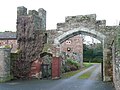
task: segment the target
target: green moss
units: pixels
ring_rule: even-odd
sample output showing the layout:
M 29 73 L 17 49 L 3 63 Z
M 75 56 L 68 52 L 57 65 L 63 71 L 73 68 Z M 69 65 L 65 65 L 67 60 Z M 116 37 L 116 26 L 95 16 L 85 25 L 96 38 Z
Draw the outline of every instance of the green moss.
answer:
M 51 45 L 49 44 L 44 44 L 44 48 L 43 48 L 42 52 L 50 52 L 48 51 L 49 49 L 50 47 L 51 49 Z
M 5 81 L 9 81 L 14 78 L 13 77 L 12 75 L 8 75 L 7 77 L 3 77 L 1 78 L 0 76 L 0 83 L 7 82 Z
M 62 78 L 68 78 L 72 76 L 73 76 L 81 71 L 82 70 L 76 70 L 78 71 L 73 71 L 65 73 L 62 75 Z
M 10 49 L 12 47 L 9 45 L 5 45 L 4 48 L 6 48 Z
M 87 72 L 83 74 L 78 77 L 80 79 L 87 79 L 91 76 L 92 72 L 96 69 L 94 68 L 92 69 Z
M 80 79 L 87 79 L 91 76 L 91 72 L 88 72 L 78 77 Z

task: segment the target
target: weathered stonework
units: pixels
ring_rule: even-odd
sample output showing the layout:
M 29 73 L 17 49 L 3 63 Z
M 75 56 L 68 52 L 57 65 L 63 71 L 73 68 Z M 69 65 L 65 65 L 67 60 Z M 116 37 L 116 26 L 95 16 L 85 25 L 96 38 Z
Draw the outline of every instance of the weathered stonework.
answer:
M 58 31 L 59 30 L 66 31 L 71 30 L 75 28 L 79 28 L 80 26 L 84 27 L 88 28 L 86 27 L 93 28 L 95 27 L 96 19 L 96 15 L 95 14 L 91 14 L 89 15 L 83 15 L 73 16 L 69 16 L 65 18 L 65 23 L 58 23 L 57 26 Z
M 113 55 L 112 54 L 113 58 L 113 80 L 116 90 L 120 90 L 120 26 L 119 26 L 117 31 L 116 34 L 114 41 L 112 45 Z
M 16 66 L 16 71 L 19 70 L 16 74 L 18 75 L 15 77 L 26 78 L 27 78 L 30 70 L 31 62 L 35 60 L 39 60 L 40 58 L 40 53 L 42 52 L 45 42 L 46 44 L 46 39 L 45 28 L 46 26 L 42 24 L 44 24 L 46 23 L 42 21 L 43 17 L 41 17 L 42 14 L 44 10 L 42 9 L 41 13 L 39 9 L 39 12 L 38 12 L 34 10 L 29 10 L 29 12 L 30 13 L 26 14 L 27 11 L 25 7 L 18 7 L 17 20 L 17 38 L 19 53 L 18 66 Z M 45 12 L 44 15 L 46 14 Z M 42 30 L 43 29 L 45 30 Z
M 103 45 L 103 80 L 106 81 L 112 81 L 113 79 L 113 67 L 112 56 L 112 52 L 111 47 L 112 49 L 112 43 L 114 39 L 115 34 L 116 30 L 117 32 L 118 26 L 106 26 L 106 21 L 104 20 L 96 20 L 96 15 L 94 14 L 89 14 L 91 15 L 86 15 L 70 16 L 66 17 L 65 22 L 63 23 L 58 23 L 57 25 L 57 29 L 58 33 L 55 35 L 53 36 L 55 37 L 54 41 L 54 45 L 58 46 L 66 40 L 74 36 L 81 34 L 88 35 L 93 37 L 99 40 L 100 40 Z M 59 52 L 58 50 L 57 54 Z
M 114 37 L 116 34 L 116 32 L 118 28 L 118 26 L 106 26 L 106 21 L 104 20 L 96 20 L 96 16 L 95 14 L 92 14 L 88 15 L 84 15 L 74 16 L 70 16 L 66 17 L 65 22 L 63 23 L 59 23 L 57 24 L 57 28 L 58 29 L 54 30 L 47 31 L 48 35 L 48 42 L 51 42 L 48 44 L 52 44 L 50 48 L 53 54 L 54 52 L 54 55 L 61 55 L 59 54 L 61 50 L 60 49 L 60 44 L 64 42 L 66 40 L 74 36 L 81 34 L 88 35 L 93 37 L 99 40 L 100 40 L 103 45 L 103 80 L 106 81 L 112 81 L 113 79 L 113 71 L 112 52 L 111 47 L 112 49 L 112 43 L 114 39 Z
M 10 72 L 10 53 L 11 49 L 4 48 L 0 48 L 0 82 L 3 82 L 7 81 L 11 79 Z
M 53 54 L 53 56 L 59 56 L 61 51 L 60 48 L 60 44 L 64 42 L 66 40 L 74 36 L 81 34 L 83 34 L 91 36 L 99 40 L 100 40 L 103 45 L 103 77 L 104 81 L 114 81 L 116 87 L 120 88 L 120 63 L 119 65 L 120 57 L 120 27 L 118 26 L 106 26 L 106 21 L 104 20 L 96 20 L 96 15 L 94 14 L 86 15 L 70 16 L 66 17 L 65 22 L 57 24 L 57 29 L 53 30 L 49 30 L 45 31 L 46 25 L 46 14 L 45 10 L 41 9 L 38 10 L 38 12 L 34 10 L 29 11 L 29 14 L 27 14 L 27 9 L 24 7 L 19 7 L 17 13 L 18 13 L 17 16 L 17 38 L 19 45 L 20 52 L 22 53 L 19 60 L 23 60 L 24 58 L 24 61 L 29 62 L 33 60 L 34 59 L 39 59 L 39 52 L 44 51 L 46 51 Z M 45 43 L 43 39 L 44 39 L 44 33 L 48 33 L 46 34 L 48 38 L 47 43 L 44 48 L 45 49 L 42 49 L 44 45 L 43 44 Z M 23 65 L 29 65 L 27 63 Z M 40 47 L 39 51 L 38 48 L 38 47 Z M 28 52 L 30 53 L 25 53 Z
M 46 30 L 46 12 L 43 8 L 39 8 L 41 9 L 38 9 L 39 16 L 41 19 L 42 20 L 41 27 L 42 30 Z

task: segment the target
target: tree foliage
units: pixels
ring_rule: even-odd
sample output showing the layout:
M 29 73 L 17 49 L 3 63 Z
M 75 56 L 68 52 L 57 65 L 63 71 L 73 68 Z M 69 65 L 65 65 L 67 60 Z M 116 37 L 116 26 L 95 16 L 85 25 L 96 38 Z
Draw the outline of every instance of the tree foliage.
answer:
M 84 62 L 102 62 L 103 54 L 103 49 L 101 44 L 99 42 L 98 44 L 92 45 L 88 45 L 84 44 L 83 47 L 83 54 Z

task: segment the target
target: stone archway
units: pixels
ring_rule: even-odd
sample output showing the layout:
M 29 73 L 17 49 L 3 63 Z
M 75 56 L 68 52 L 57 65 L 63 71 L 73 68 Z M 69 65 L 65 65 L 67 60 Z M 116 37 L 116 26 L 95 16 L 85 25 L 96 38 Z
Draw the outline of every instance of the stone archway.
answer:
M 86 35 L 91 36 L 101 41 L 102 42 L 104 42 L 104 39 L 107 37 L 105 35 L 97 31 L 94 30 L 96 29 L 91 29 L 91 30 L 88 28 L 75 28 L 75 29 L 67 31 L 68 32 L 65 32 L 61 35 L 54 39 L 54 44 L 58 44 L 61 43 L 69 38 L 77 35 L 82 34 Z
M 69 16 L 65 18 L 65 22 L 57 24 L 57 29 L 51 30 L 45 30 L 45 26 L 46 22 L 43 21 L 46 20 L 46 11 L 42 9 L 39 9 L 39 12 L 35 11 L 36 10 L 29 11 L 28 15 L 27 12 L 27 8 L 23 7 L 18 7 L 17 12 L 17 39 L 20 46 L 21 56 L 21 61 L 23 60 L 29 62 L 33 60 L 35 58 L 40 58 L 39 53 L 43 51 L 42 49 L 46 46 L 45 51 L 52 52 L 54 56 L 54 53 L 57 53 L 57 51 L 60 51 L 54 48 L 58 48 L 60 43 L 69 38 L 79 34 L 86 34 L 94 37 L 101 41 L 103 44 L 103 53 L 104 57 L 103 58 L 104 68 L 103 73 L 104 71 L 104 81 L 112 81 L 112 76 L 113 78 L 112 72 L 112 68 L 111 70 L 113 64 L 112 59 L 112 49 L 111 49 L 114 39 L 115 34 L 116 36 L 116 32 L 119 28 L 116 26 L 106 26 L 106 21 L 104 20 L 96 20 L 96 15 L 94 14 L 87 15 Z M 47 43 L 45 46 L 46 41 L 44 40 L 46 35 L 47 35 Z M 44 28 L 44 29 L 41 27 L 42 25 Z M 53 47 L 53 49 L 50 48 Z M 26 64 L 29 66 L 27 63 Z M 28 71 L 27 69 L 26 71 Z M 45 34 L 46 33 L 48 34 Z M 39 42 L 40 41 L 42 42 Z M 26 53 L 27 52 L 29 53 Z M 25 67 L 25 64 L 24 65 Z M 22 72 L 22 69 L 21 70 Z
M 76 35 L 83 34 L 94 37 L 95 38 L 99 40 L 103 45 L 103 80 L 106 81 L 112 81 L 113 79 L 113 72 L 112 68 L 113 70 L 112 61 L 112 53 L 111 48 L 112 42 L 114 38 L 115 32 L 117 29 L 117 27 L 115 26 L 106 26 L 106 21 L 104 20 L 96 20 L 96 15 L 94 14 L 89 14 L 91 15 L 86 15 L 70 16 L 66 17 L 65 22 L 63 23 L 59 23 L 58 22 L 56 31 L 54 31 L 54 36 L 51 34 L 50 38 L 51 36 L 52 38 L 54 47 L 58 47 L 57 48 L 61 45 L 58 44 L 60 44 L 66 40 Z M 60 50 L 57 50 L 56 55 L 59 55 Z M 53 33 L 53 31 L 50 31 L 49 34 L 51 33 Z
M 109 75 L 111 76 L 107 76 L 105 75 L 109 72 L 106 71 L 106 67 L 109 67 L 107 66 L 106 66 L 106 62 L 110 62 L 105 60 L 107 60 L 107 58 L 106 53 L 107 53 L 110 51 L 106 52 L 106 49 L 104 46 L 105 46 L 104 41 L 106 38 L 106 36 L 101 33 L 96 31 L 93 29 L 94 30 L 90 30 L 87 28 L 75 28 L 77 29 L 66 31 L 68 32 L 65 32 L 61 35 L 54 39 L 54 45 L 56 46 L 60 46 L 61 43 L 70 38 L 80 34 L 88 35 L 93 37 L 99 40 L 99 42 L 100 40 L 103 46 L 103 53 L 104 53 L 103 56 L 103 71 L 102 69 L 103 73 L 102 71 L 103 75 L 103 80 L 106 81 L 111 81 L 112 78 L 111 77 L 113 76 Z M 59 49 L 57 53 L 56 51 L 57 54 L 60 53 Z

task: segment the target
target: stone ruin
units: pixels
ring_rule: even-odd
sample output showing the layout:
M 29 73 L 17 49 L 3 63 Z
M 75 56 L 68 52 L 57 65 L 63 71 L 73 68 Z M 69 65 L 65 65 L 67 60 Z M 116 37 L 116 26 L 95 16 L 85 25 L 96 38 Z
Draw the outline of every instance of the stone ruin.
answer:
M 37 11 L 33 10 L 29 10 L 27 15 L 27 8 L 26 8 L 22 6 L 23 7 L 18 7 L 17 10 L 17 37 L 18 47 L 19 57 L 17 61 L 16 61 L 14 65 L 15 69 L 13 72 L 14 76 L 18 78 L 27 78 L 29 74 L 30 70 L 31 64 L 34 60 L 40 60 L 40 53 L 42 52 L 44 45 L 46 42 L 47 38 L 47 34 L 45 33 L 46 27 L 46 12 L 45 10 L 41 8 Z
M 51 47 L 57 47 L 57 45 L 52 45 L 54 44 L 56 40 L 60 42 L 61 43 L 68 38 L 76 35 L 82 33 L 93 35 L 93 37 L 98 38 L 103 38 L 102 35 L 104 35 L 107 37 L 103 40 L 103 44 L 104 50 L 103 49 L 104 58 L 104 70 L 102 70 L 106 73 L 104 73 L 105 81 L 113 80 L 116 85 L 114 86 L 119 87 L 120 79 L 120 67 L 119 69 L 120 63 L 120 46 L 120 38 L 120 26 L 106 26 L 106 21 L 104 20 L 96 20 L 96 15 L 77 16 L 73 16 L 67 17 L 64 23 L 58 23 L 57 25 L 57 29 L 53 30 L 47 30 L 46 32 L 46 11 L 43 9 L 39 9 L 38 12 L 34 10 L 29 10 L 28 15 L 27 12 L 27 8 L 23 7 L 18 7 L 17 12 L 17 37 L 19 53 L 19 58 L 15 64 L 16 66 L 14 74 L 18 77 L 22 77 L 21 78 L 25 77 L 29 74 L 31 62 L 35 60 L 37 60 L 41 58 L 40 55 L 46 42 L 46 37 L 48 37 L 47 44 Z M 58 50 L 53 50 L 57 48 L 55 48 L 51 49 L 52 53 L 56 56 L 56 52 L 54 51 L 60 51 Z M 99 32 L 101 33 L 103 34 L 99 34 Z M 49 34 L 48 36 L 46 35 Z M 85 26 L 85 30 L 84 28 Z

